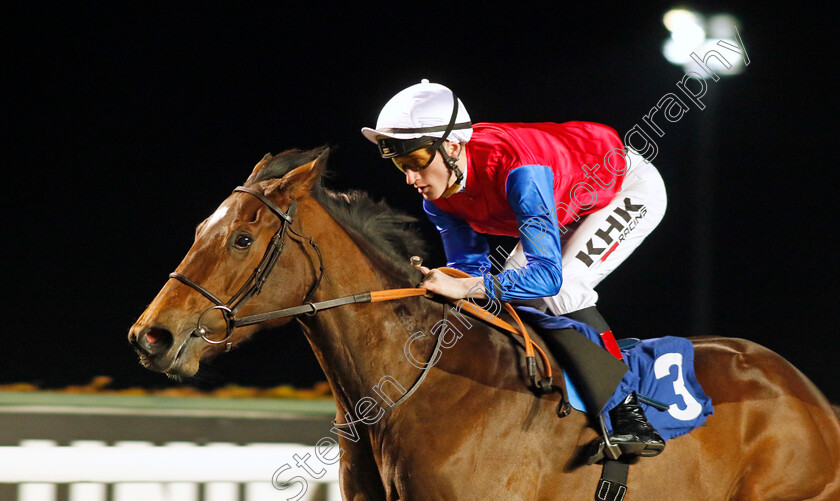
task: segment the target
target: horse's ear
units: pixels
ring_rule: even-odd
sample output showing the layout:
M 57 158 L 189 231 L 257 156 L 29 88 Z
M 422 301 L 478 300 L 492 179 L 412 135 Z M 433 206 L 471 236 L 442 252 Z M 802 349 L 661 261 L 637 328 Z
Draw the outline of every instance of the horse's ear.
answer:
M 324 148 L 323 150 L 315 160 L 294 169 L 282 177 L 282 183 L 277 187 L 282 186 L 286 192 L 291 198 L 296 199 L 308 193 L 319 181 L 326 168 L 327 160 L 329 153 L 329 148 Z
M 247 179 L 245 184 L 249 184 L 252 180 L 256 178 L 261 169 L 265 167 L 273 157 L 272 157 L 271 153 L 266 153 L 264 157 L 257 163 L 253 169 L 251 174 Z

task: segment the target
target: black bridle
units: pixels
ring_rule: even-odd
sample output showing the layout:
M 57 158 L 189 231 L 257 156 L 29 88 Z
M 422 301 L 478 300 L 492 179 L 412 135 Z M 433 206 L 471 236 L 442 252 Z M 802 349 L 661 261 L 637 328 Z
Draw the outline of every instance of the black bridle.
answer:
M 249 194 L 262 202 L 282 220 L 281 227 L 276 231 L 269 244 L 262 259 L 247 280 L 228 301 L 224 302 L 204 287 L 180 273 L 176 272 L 170 273 L 169 277 L 176 279 L 200 293 L 215 305 L 202 312 L 199 316 L 190 337 L 196 336 L 213 345 L 226 344 L 226 350 L 230 349 L 232 344 L 229 340 L 235 328 L 302 314 L 314 315 L 323 310 L 354 303 L 367 303 L 412 296 L 425 295 L 426 289 L 417 289 L 415 294 L 373 298 L 374 294 L 388 291 L 365 292 L 314 303 L 308 301 L 319 286 L 325 274 L 324 260 L 319 248 L 312 238 L 302 235 L 291 228 L 296 207 L 296 200 L 292 201 L 288 211 L 284 211 L 258 191 L 240 185 L 233 191 Z M 302 305 L 248 316 L 236 319 L 236 313 L 250 299 L 261 292 L 263 286 L 274 267 L 285 245 L 285 235 L 287 231 L 308 242 L 317 253 L 319 260 L 319 275 L 302 301 Z M 443 335 L 438 335 L 431 356 L 412 386 L 395 402 L 388 408 L 391 409 L 405 402 L 419 388 L 434 365 L 441 351 Z M 226 337 L 220 341 L 207 338 L 207 330 L 202 324 L 203 316 L 212 310 L 219 310 L 223 315 L 226 326 Z M 351 426 L 364 421 L 363 418 L 341 423 L 333 421 L 333 425 L 340 428 Z M 178 355 L 189 338 L 180 345 Z M 446 319 L 446 311 L 444 307 L 442 318 Z
M 169 277 L 176 279 L 200 293 L 216 305 L 207 309 L 199 315 L 192 335 L 200 337 L 208 343 L 215 345 L 225 343 L 230 348 L 229 340 L 235 328 L 302 313 L 315 313 L 319 309 L 308 302 L 321 283 L 325 270 L 323 259 L 319 248 L 312 238 L 300 234 L 291 228 L 296 207 L 296 201 L 292 201 L 288 211 L 284 211 L 258 191 L 240 185 L 232 191 L 248 194 L 258 199 L 283 221 L 280 227 L 275 233 L 268 245 L 262 259 L 250 276 L 235 294 L 226 302 L 199 284 L 178 272 L 170 273 Z M 318 277 L 304 298 L 302 306 L 237 319 L 236 314 L 252 297 L 260 293 L 284 248 L 286 231 L 303 239 L 307 239 L 318 255 L 320 264 Z M 202 324 L 202 320 L 207 313 L 214 310 L 220 311 L 226 323 L 226 334 L 223 340 L 214 340 L 207 337 L 208 331 Z

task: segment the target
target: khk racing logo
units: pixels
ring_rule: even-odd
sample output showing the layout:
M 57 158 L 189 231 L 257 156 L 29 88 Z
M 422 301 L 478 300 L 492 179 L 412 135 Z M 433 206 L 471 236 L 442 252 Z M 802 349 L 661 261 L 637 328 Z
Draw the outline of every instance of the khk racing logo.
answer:
M 605 221 L 609 224 L 606 228 L 597 230 L 594 235 L 604 242 L 605 247 L 595 247 L 595 237 L 589 239 L 586 245 L 586 251 L 581 251 L 575 256 L 589 268 L 595 263 L 595 259 L 604 261 L 636 227 L 638 223 L 646 214 L 646 205 L 633 205 L 627 196 L 624 200 L 624 207 L 616 207 L 613 212 Z M 615 241 L 612 234 L 613 230 L 617 231 L 617 241 Z M 631 212 L 637 214 L 631 217 Z M 623 221 L 619 220 L 617 216 Z

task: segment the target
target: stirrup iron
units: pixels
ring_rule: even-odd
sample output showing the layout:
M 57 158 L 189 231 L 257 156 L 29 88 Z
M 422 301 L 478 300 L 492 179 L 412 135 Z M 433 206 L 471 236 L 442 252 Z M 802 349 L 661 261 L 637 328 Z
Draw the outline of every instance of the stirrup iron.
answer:
M 587 460 L 588 465 L 594 464 L 604 459 L 618 460 L 622 453 L 619 445 L 611 442 L 607 431 L 604 414 L 598 416 L 602 436 L 594 443 L 590 456 Z

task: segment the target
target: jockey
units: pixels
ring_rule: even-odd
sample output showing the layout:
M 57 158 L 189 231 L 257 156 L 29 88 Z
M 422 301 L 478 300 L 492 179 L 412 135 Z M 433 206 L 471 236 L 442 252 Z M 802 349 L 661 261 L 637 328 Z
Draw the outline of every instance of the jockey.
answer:
M 621 357 L 609 327 L 596 308 L 598 296 L 593 287 L 623 262 L 662 219 L 666 206 L 665 187 L 657 170 L 637 153 L 625 147 L 615 130 L 600 124 L 584 122 L 548 123 L 472 123 L 466 109 L 449 88 L 425 80 L 396 94 L 382 109 L 375 128 L 362 128 L 363 136 L 378 145 L 382 157 L 391 159 L 405 175 L 405 181 L 423 197 L 423 208 L 440 232 L 449 266 L 465 271 L 474 278 L 456 278 L 423 267 L 424 287 L 444 297 L 490 299 L 530 304 L 593 326 L 600 333 L 608 350 Z M 614 428 L 609 440 L 647 457 L 658 454 L 664 447 L 663 439 L 646 418 L 634 391 L 609 413 Z M 519 243 L 505 259 L 502 272 L 491 275 L 490 249 L 482 234 L 519 237 Z

